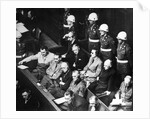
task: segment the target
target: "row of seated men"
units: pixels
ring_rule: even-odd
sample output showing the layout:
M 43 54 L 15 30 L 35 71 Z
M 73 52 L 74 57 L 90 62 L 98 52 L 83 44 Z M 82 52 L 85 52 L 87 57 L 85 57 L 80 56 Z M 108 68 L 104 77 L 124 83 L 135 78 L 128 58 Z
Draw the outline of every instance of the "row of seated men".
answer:
M 63 55 L 56 53 L 49 52 L 47 47 L 43 45 L 40 49 L 40 51 L 36 55 L 32 55 L 20 61 L 19 64 L 23 64 L 24 62 L 28 62 L 32 60 L 37 60 L 38 62 L 37 67 L 32 72 L 35 77 L 37 77 L 37 85 L 43 87 L 44 92 L 50 92 L 55 98 L 66 97 L 66 103 L 64 104 L 66 108 L 66 110 L 88 110 L 87 105 L 88 105 L 85 100 L 85 93 L 87 88 L 93 92 L 97 97 L 98 98 L 100 98 L 102 94 L 106 94 L 108 99 L 110 103 L 106 106 L 109 106 L 110 110 L 132 110 L 132 80 L 131 76 L 128 75 L 124 77 L 124 81 L 120 79 L 120 84 L 117 88 L 116 81 L 118 84 L 118 81 L 115 76 L 117 72 L 116 71 L 114 67 L 115 67 L 110 59 L 108 59 L 103 62 L 98 56 L 98 52 L 95 48 L 91 50 L 90 59 L 88 56 L 80 47 L 76 42 L 75 44 L 73 44 L 70 50 L 67 54 Z M 76 94 L 79 98 L 75 99 L 74 100 Z
M 34 90 L 32 90 L 26 86 L 25 86 L 22 84 L 21 84 L 20 80 L 16 80 L 16 111 L 47 111 L 52 109 L 45 103 L 45 105 L 39 97 L 38 97 L 36 93 L 34 93 Z M 85 110 L 86 111 L 99 111 L 101 106 L 100 102 L 99 102 L 97 97 L 93 95 L 90 96 L 86 98 L 86 100 L 77 94 L 76 94 L 71 90 L 67 90 L 65 93 L 65 98 L 66 102 L 62 104 L 58 106 L 61 108 L 60 109 L 64 111 L 64 110 L 81 111 Z M 68 101 L 72 101 L 73 100 L 72 104 L 73 103 L 79 103 L 77 104 L 79 105 L 73 104 L 77 106 L 72 107 L 72 106 L 68 108 L 69 107 L 67 107 L 69 103 L 67 103 Z M 103 110 L 105 110 L 104 108 Z

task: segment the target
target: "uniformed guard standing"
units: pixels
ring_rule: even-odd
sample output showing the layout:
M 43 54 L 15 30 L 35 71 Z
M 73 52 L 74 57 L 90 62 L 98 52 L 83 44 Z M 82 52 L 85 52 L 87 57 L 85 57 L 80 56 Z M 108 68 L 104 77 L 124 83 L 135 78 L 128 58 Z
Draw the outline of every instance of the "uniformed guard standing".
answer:
M 69 15 L 67 18 L 67 25 L 63 24 L 65 25 L 63 25 L 66 30 L 65 29 L 66 32 L 64 36 L 63 35 L 63 39 L 67 41 L 67 42 L 71 40 L 69 39 L 74 36 L 75 38 L 75 26 L 74 28 L 75 19 L 74 15 Z M 68 47 L 68 42 L 66 46 L 65 44 L 65 47 Z
M 88 45 L 88 49 L 90 53 L 93 48 L 97 50 L 98 52 L 99 50 L 100 45 L 99 41 L 99 37 L 98 24 L 97 26 L 96 22 L 98 19 L 98 18 L 97 14 L 93 12 L 93 13 L 90 14 L 88 18 L 89 24 L 87 32 L 86 36 L 87 34 L 87 38 L 89 42 Z
M 118 33 L 117 37 L 118 41 L 117 54 L 117 70 L 118 82 L 119 84 L 117 85 L 120 85 L 121 81 L 122 82 L 126 75 L 130 75 L 128 74 L 133 75 L 131 74 L 132 72 L 132 65 L 133 67 L 132 63 L 133 65 L 132 56 L 132 52 L 130 46 L 126 43 L 127 37 L 127 33 L 123 31 L 122 31 Z
M 115 44 L 115 40 L 114 42 L 113 38 L 108 35 L 109 29 L 108 25 L 106 24 L 102 24 L 102 26 L 101 24 L 99 28 L 100 32 L 100 56 L 102 59 L 104 61 L 108 59 L 113 60 L 115 55 L 116 49 Z

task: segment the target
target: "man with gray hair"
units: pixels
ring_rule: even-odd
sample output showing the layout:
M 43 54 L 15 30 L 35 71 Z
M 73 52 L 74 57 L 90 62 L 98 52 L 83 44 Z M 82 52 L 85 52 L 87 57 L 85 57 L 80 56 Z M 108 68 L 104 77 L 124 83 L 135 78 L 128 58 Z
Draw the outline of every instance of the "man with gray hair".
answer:
M 54 83 L 55 87 L 51 89 L 49 89 L 49 92 L 56 98 L 62 97 L 64 93 L 68 88 L 72 80 L 72 73 L 67 62 L 62 62 L 61 65 L 62 72 L 60 76 L 56 81 L 56 83 Z
M 133 106 L 132 102 L 133 104 L 132 100 L 133 102 L 133 92 L 132 77 L 128 75 L 124 78 L 124 80 L 121 84 L 119 89 L 115 95 L 115 97 L 112 101 L 109 106 L 109 109 L 112 111 L 132 111 L 133 109 L 132 105 Z

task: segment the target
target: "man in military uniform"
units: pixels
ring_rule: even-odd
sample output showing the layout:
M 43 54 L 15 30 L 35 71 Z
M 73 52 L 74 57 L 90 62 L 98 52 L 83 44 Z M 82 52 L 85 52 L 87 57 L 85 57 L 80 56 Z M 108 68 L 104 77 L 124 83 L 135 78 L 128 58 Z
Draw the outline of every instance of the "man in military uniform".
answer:
M 61 44 L 64 45 L 66 47 L 68 47 L 68 41 L 70 41 L 72 37 L 73 37 L 77 36 L 75 34 L 75 29 L 74 22 L 75 24 L 75 19 L 74 15 L 69 15 L 67 18 L 67 26 L 65 23 L 63 26 L 65 30 L 64 29 L 65 32 L 63 37 L 63 41 L 67 43 Z
M 119 86 L 121 82 L 122 82 L 126 75 L 127 75 L 131 74 L 132 68 L 132 61 L 133 63 L 132 59 L 132 55 L 131 51 L 132 53 L 130 46 L 126 43 L 127 37 L 127 33 L 123 31 L 122 31 L 118 33 L 117 37 L 118 41 L 117 54 L 117 75 L 118 73 L 117 77 L 118 76 L 117 78 L 119 79 L 118 81 L 119 85 L 118 83 Z
M 108 59 L 111 59 L 112 61 L 114 54 L 115 56 L 115 50 L 116 52 L 115 47 L 115 42 L 112 37 L 110 37 L 107 33 L 109 32 L 109 28 L 107 24 L 102 24 L 102 26 L 101 24 L 99 28 L 100 32 L 100 56 L 102 59 L 104 61 Z
M 100 47 L 99 41 L 99 37 L 98 24 L 97 26 L 96 22 L 98 19 L 98 18 L 97 14 L 93 12 L 93 13 L 90 14 L 88 18 L 89 24 L 89 25 L 86 36 L 89 42 L 88 47 L 89 52 L 91 52 L 91 51 L 93 48 L 99 51 L 99 45 Z
M 16 31 L 16 62 L 18 62 L 22 60 L 22 57 L 23 59 L 26 55 L 25 47 L 25 43 L 21 42 L 21 40 L 22 34 L 18 31 Z

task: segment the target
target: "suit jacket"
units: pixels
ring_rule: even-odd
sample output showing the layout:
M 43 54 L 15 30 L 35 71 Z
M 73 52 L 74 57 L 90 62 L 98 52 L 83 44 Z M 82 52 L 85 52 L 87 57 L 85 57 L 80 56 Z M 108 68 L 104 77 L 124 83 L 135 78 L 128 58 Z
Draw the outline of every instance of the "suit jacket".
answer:
M 84 81 L 80 81 L 78 84 L 74 84 L 74 82 L 73 80 L 70 84 L 69 88 L 67 88 L 73 91 L 73 92 L 81 96 L 82 97 L 84 97 L 86 89 L 86 83 Z
M 68 106 L 68 111 L 88 111 L 88 101 L 86 101 L 86 99 L 76 94 L 74 94 L 74 97 L 71 102 Z
M 23 102 L 22 108 L 21 111 L 37 111 L 39 108 L 40 104 L 38 100 L 34 97 L 33 96 L 26 102 L 28 103 Z
M 89 59 L 87 54 L 81 49 L 80 48 L 78 55 L 77 53 L 77 57 L 73 52 L 69 52 L 69 54 L 67 54 L 66 59 L 69 63 L 71 69 L 74 70 L 83 70 L 83 69 L 86 65 L 88 63 L 88 59 Z M 75 62 L 75 68 L 73 65 Z
M 84 68 L 84 72 L 85 70 L 86 72 L 87 73 L 89 77 L 95 77 L 95 78 L 100 74 L 102 65 L 102 62 L 100 58 L 96 57 L 93 59 L 91 56 L 88 63 Z
M 113 89 L 112 90 L 113 86 L 114 78 L 115 70 L 112 68 L 111 68 L 107 70 L 102 69 L 101 74 L 100 74 L 98 83 L 96 87 L 96 91 L 99 92 L 99 91 L 102 92 L 108 90 L 108 91 L 112 91 Z
M 62 83 L 63 81 L 64 85 L 60 85 L 60 88 L 65 91 L 67 90 L 72 80 L 72 74 L 71 70 L 68 70 L 66 73 L 62 72 L 63 73 L 59 76 L 62 78 Z M 61 81 L 60 80 L 60 77 L 57 81 L 58 85 Z
M 58 63 L 55 62 L 55 60 L 52 60 L 50 63 L 50 65 L 46 71 L 46 73 L 47 73 L 49 78 L 56 79 L 60 76 L 62 72 L 61 68 L 61 64 L 62 62 L 61 61 Z

